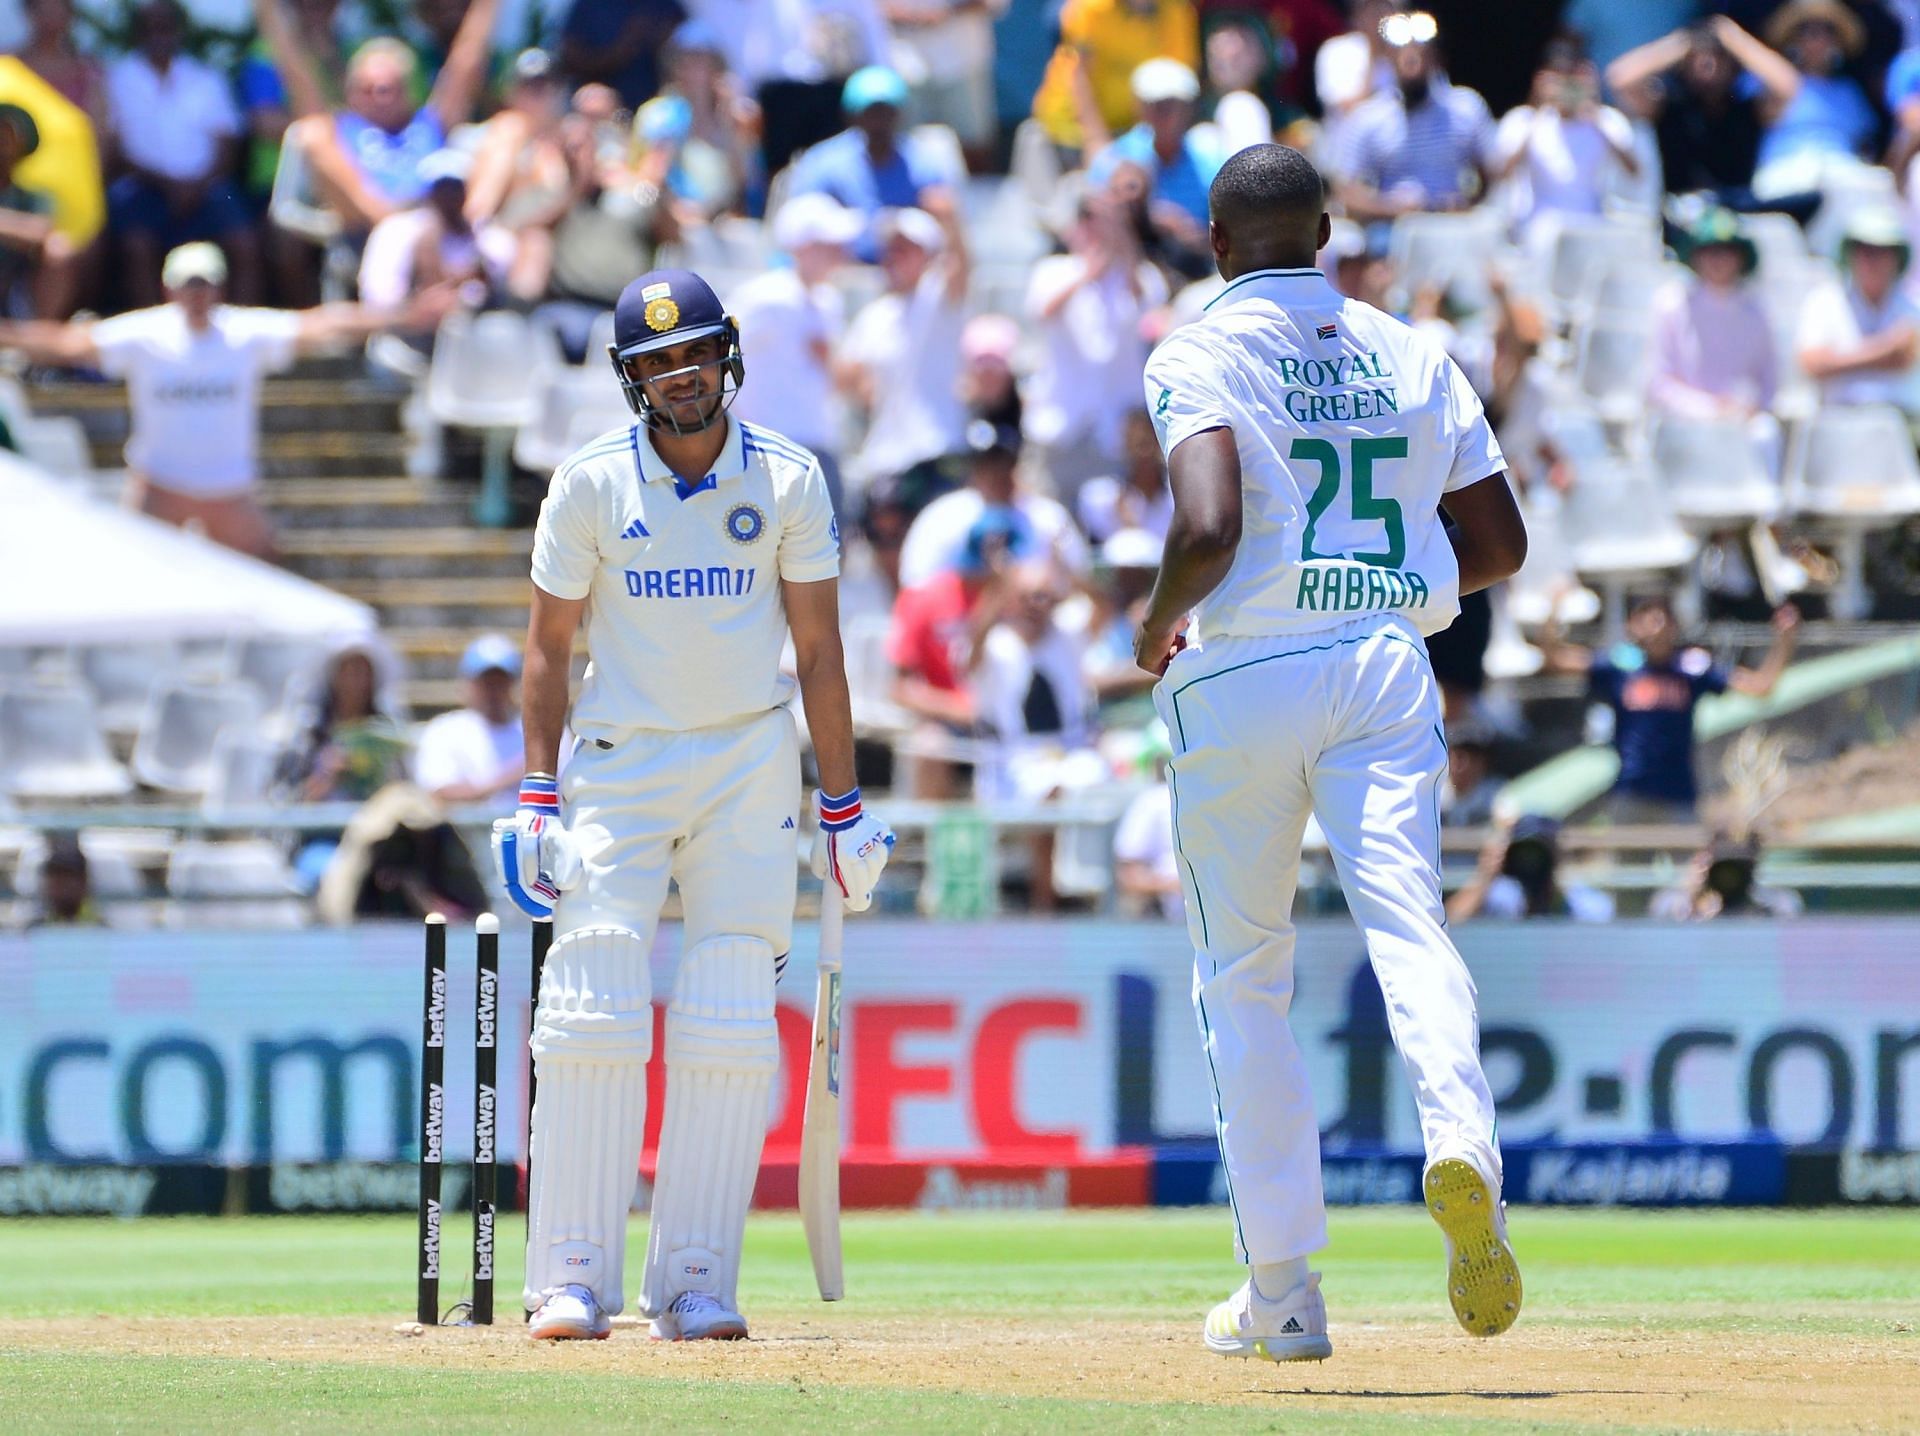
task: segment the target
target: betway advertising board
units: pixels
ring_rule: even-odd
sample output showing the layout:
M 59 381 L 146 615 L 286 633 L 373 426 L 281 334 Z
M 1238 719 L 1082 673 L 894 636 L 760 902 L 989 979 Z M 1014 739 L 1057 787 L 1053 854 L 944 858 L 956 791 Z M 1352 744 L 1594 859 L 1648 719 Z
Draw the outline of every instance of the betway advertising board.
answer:
M 419 929 L 386 925 L 291 934 L 46 932 L 0 938 L 0 1211 L 194 1209 L 329 1209 L 407 1205 L 415 1137 L 422 978 Z M 1880 1153 L 1920 1149 L 1920 923 L 1897 919 L 1672 926 L 1473 925 L 1460 933 L 1480 993 L 1483 1048 L 1497 1099 L 1513 1198 L 1568 1202 L 1781 1201 L 1787 1148 Z M 848 1204 L 1049 1205 L 1220 1200 L 1207 1074 L 1189 1001 L 1191 955 L 1178 928 L 1100 921 L 955 924 L 856 920 L 847 933 L 843 1058 Z M 1418 1129 L 1379 993 L 1350 924 L 1321 921 L 1300 928 L 1292 1019 L 1307 1061 L 1335 1201 L 1411 1200 L 1417 1184 Z M 789 1201 L 808 1044 L 814 933 L 803 923 L 781 990 L 782 1079 L 774 1094 L 763 1201 Z M 499 1148 L 504 1162 L 522 1149 L 529 972 L 527 933 L 504 934 Z M 473 935 L 452 929 L 446 1102 L 450 1162 L 470 1154 Z M 679 934 L 664 930 L 655 958 L 655 994 L 670 993 Z M 1890 1186 L 1833 1181 L 1836 1194 Z M 650 1117 L 662 1110 L 657 1058 Z

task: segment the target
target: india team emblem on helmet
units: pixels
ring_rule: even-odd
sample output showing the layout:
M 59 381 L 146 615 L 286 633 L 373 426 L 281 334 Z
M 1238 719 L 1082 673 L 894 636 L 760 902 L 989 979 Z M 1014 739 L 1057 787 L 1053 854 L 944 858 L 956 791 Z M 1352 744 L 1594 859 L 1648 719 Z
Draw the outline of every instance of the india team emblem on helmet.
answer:
M 664 296 L 650 300 L 644 310 L 644 319 L 649 328 L 656 332 L 663 333 L 673 329 L 680 321 L 680 309 L 671 297 Z
M 764 514 L 759 507 L 750 503 L 739 503 L 729 510 L 725 518 L 725 525 L 729 537 L 742 545 L 753 543 L 761 536 L 765 523 Z

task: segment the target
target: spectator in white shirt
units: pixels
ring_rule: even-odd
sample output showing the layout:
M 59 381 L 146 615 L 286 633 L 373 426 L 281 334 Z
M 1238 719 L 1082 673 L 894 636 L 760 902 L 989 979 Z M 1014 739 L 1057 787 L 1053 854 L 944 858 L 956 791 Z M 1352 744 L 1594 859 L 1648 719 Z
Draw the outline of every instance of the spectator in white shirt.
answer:
M 376 311 L 397 312 L 416 294 L 444 284 L 461 285 L 466 298 L 476 307 L 505 294 L 517 249 L 513 233 L 489 221 L 473 224 L 466 215 L 467 181 L 474 159 L 463 151 L 443 150 L 423 161 L 419 171 L 428 188 L 422 203 L 381 220 L 368 239 L 359 273 L 361 301 Z M 430 336 L 420 346 L 430 349 Z
M 266 374 L 287 368 L 303 353 L 396 326 L 432 327 L 453 299 L 447 290 L 424 294 L 400 314 L 375 314 L 357 305 L 335 304 L 298 312 L 228 306 L 221 302 L 227 267 L 218 247 L 201 241 L 169 253 L 161 274 L 169 303 L 102 321 L 0 323 L 0 348 L 18 348 L 33 362 L 66 367 L 91 367 L 127 381 L 132 426 L 125 453 L 129 467 L 128 504 L 176 526 L 197 521 L 211 539 L 259 557 L 273 555 L 272 532 L 255 496 L 261 382 Z
M 863 218 L 825 194 L 797 195 L 783 205 L 773 220 L 773 238 L 791 263 L 763 271 L 728 297 L 747 353 L 754 355 L 754 365 L 734 409 L 742 419 L 769 427 L 811 450 L 821 462 L 836 512 L 844 512 L 839 447 L 839 412 L 833 391 L 831 358 L 845 323 L 842 297 L 829 281 L 848 261 L 848 248 L 865 229 Z
M 465 706 L 434 717 L 421 731 L 414 755 L 414 776 L 419 786 L 445 805 L 489 803 L 508 813 L 513 809 L 525 760 L 516 689 L 522 663 L 518 645 L 502 634 L 487 634 L 475 639 L 466 649 L 459 664 L 459 675 L 465 682 Z
M 1068 253 L 1041 260 L 1034 268 L 1027 293 L 1027 316 L 1039 329 L 1045 348 L 1025 390 L 1024 425 L 1027 438 L 1039 448 L 1039 465 L 1059 497 L 1071 503 L 1086 480 L 1118 469 L 1123 445 L 1122 430 L 1148 349 L 1142 320 L 1170 298 L 1165 278 L 1145 258 L 1119 207 L 1103 194 L 1088 194 L 1082 199 L 1067 238 Z
M 970 423 L 965 437 L 970 453 L 967 485 L 932 502 L 917 516 L 907 534 L 900 564 L 900 585 L 917 588 L 941 573 L 958 569 L 965 555 L 969 532 L 988 510 L 1002 512 L 1018 539 L 1021 553 L 1056 562 L 1064 573 L 1083 578 L 1090 566 L 1086 543 L 1065 508 L 1055 500 L 1027 489 L 1018 478 L 1020 438 L 1017 430 L 982 419 Z
M 1375 94 L 1394 87 L 1392 51 L 1380 33 L 1380 23 L 1402 7 L 1398 0 L 1351 0 L 1352 29 L 1323 43 L 1313 61 L 1315 88 L 1323 113 L 1321 150 L 1323 155 L 1337 154 L 1343 124 L 1352 111 Z
M 1092 747 L 1094 705 L 1085 674 L 1086 635 L 1062 622 L 1061 607 L 1067 595 L 1063 576 L 1052 561 L 1018 563 L 982 601 L 998 608 L 981 619 L 998 618 L 974 651 L 972 673 L 976 718 L 993 746 L 976 766 L 976 795 L 982 798 L 1042 802 L 1107 781 L 1107 764 Z M 1036 833 L 1031 845 L 1030 898 L 1033 909 L 1046 912 L 1054 907 L 1052 832 Z
M 1171 921 L 1185 921 L 1185 903 L 1179 875 L 1173 834 L 1171 790 L 1163 775 L 1153 786 L 1140 792 L 1128 805 L 1115 831 L 1114 846 L 1116 888 L 1122 900 L 1130 903 L 1143 916 L 1156 916 Z
M 119 244 L 127 295 L 137 308 L 159 302 L 161 259 L 170 249 L 192 240 L 217 241 L 228 255 L 235 297 L 243 304 L 257 303 L 261 296 L 261 256 L 252 216 L 232 180 L 243 132 L 242 119 L 227 80 L 202 62 L 179 52 L 186 20 L 175 0 L 150 0 L 133 13 L 136 49 L 113 63 L 107 73 L 108 97 L 123 174 L 110 186 L 110 223 Z
M 1920 358 L 1920 305 L 1898 284 L 1910 261 L 1911 248 L 1898 214 L 1886 207 L 1859 211 L 1849 219 L 1842 248 L 1845 283 L 1814 292 L 1807 301 L 1798 333 L 1799 364 L 1818 384 L 1824 405 L 1890 404 L 1909 411 L 1920 411 L 1920 389 L 1916 389 L 1916 360 Z
M 906 209 L 885 214 L 880 224 L 881 264 L 888 288 L 855 317 L 840 347 L 835 378 L 868 415 L 866 439 L 849 467 L 857 485 L 893 479 L 899 496 L 916 511 L 954 486 L 942 469 L 942 461 L 963 449 L 967 417 L 958 393 L 960 341 L 965 323 L 970 264 L 965 238 L 952 205 L 941 202 L 938 218 L 924 210 Z
M 1618 172 L 1636 176 L 1640 170 L 1631 123 L 1620 111 L 1599 103 L 1599 70 L 1569 43 L 1557 42 L 1534 78 L 1530 103 L 1511 110 L 1500 123 L 1495 136 L 1494 178 L 1516 181 L 1514 212 L 1517 235 L 1524 246 L 1539 253 L 1551 245 L 1561 216 L 1598 216 Z

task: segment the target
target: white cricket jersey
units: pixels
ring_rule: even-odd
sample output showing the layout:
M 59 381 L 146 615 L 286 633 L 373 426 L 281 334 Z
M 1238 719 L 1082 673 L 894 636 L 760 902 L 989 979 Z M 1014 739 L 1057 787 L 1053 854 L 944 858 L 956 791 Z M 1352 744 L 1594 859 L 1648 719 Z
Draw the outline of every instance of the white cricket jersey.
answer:
M 558 598 L 590 599 L 587 622 L 589 663 L 570 721 L 576 734 L 611 737 L 635 730 L 688 731 L 771 710 L 790 700 L 794 683 L 779 668 L 787 627 L 779 581 L 813 582 L 838 577 L 839 537 L 822 471 L 813 454 L 772 431 L 731 418 L 726 443 L 711 473 L 690 486 L 670 471 L 639 424 L 601 435 L 556 469 L 536 527 L 531 570 L 533 582 Z
M 1371 306 L 1342 296 L 1318 269 L 1260 271 L 1239 277 L 1210 303 L 1202 317 L 1170 334 L 1147 360 L 1146 398 L 1165 453 L 1196 433 L 1223 426 L 1233 431 L 1242 470 L 1243 533 L 1232 567 L 1196 614 L 1198 636 L 1260 636 L 1318 631 L 1370 612 L 1400 612 L 1425 635 L 1444 629 L 1458 613 L 1458 566 L 1437 512 L 1443 495 L 1505 470 L 1505 462 L 1476 396 L 1459 369 L 1436 342 Z

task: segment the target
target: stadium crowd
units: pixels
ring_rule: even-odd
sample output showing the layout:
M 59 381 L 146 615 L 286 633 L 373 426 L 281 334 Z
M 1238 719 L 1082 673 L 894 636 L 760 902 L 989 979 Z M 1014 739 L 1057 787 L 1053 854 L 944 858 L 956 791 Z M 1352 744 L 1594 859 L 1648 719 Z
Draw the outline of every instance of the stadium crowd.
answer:
M 149 513 L 222 531 L 210 501 L 248 499 L 236 546 L 271 553 L 252 493 L 251 446 L 205 490 L 208 434 L 164 457 L 165 396 L 138 379 L 179 308 L 191 333 L 219 332 L 253 383 L 309 345 L 384 333 L 371 352 L 418 383 L 474 313 L 518 315 L 554 359 L 598 373 L 593 334 L 628 278 L 672 261 L 707 273 L 740 320 L 748 377 L 737 411 L 808 444 L 826 467 L 848 538 L 843 604 L 859 721 L 893 748 L 896 793 L 1032 806 L 1130 786 L 1111 860 L 1122 903 L 1178 913 L 1160 741 L 1128 643 L 1172 510 L 1139 376 L 1150 346 L 1218 293 L 1205 232 L 1208 182 L 1235 149 L 1274 138 L 1306 148 L 1329 178 L 1336 232 L 1322 263 L 1337 286 L 1440 336 L 1487 403 L 1536 536 L 1530 568 L 1432 642 L 1455 738 L 1447 821 L 1505 820 L 1498 784 L 1528 736 L 1507 684 L 1541 671 L 1586 674 L 1623 762 L 1615 816 L 1693 819 L 1692 707 L 1708 692 L 1768 693 L 1792 653 L 1801 610 L 1849 619 L 1910 611 L 1920 509 L 1920 279 L 1910 271 L 1920 139 L 1920 4 L 1913 0 L 1570 0 L 1534 40 L 1493 34 L 1512 6 L 1276 0 L 584 0 L 502 14 L 502 0 L 256 0 L 245 32 L 221 32 L 167 0 L 101 19 L 60 0 L 27 0 L 18 48 L 0 67 L 0 343 L 38 364 L 128 376 L 136 415 L 129 461 Z M 443 802 L 501 801 L 515 772 L 498 644 L 461 667 L 475 688 L 457 731 L 430 726 L 413 754 L 309 731 L 286 790 L 308 798 L 370 795 L 402 773 Z M 1457 915 L 1597 914 L 1600 903 L 1552 885 L 1552 827 L 1530 819 L 1496 837 Z M 1679 638 L 1703 618 L 1772 619 L 1776 640 L 1756 668 L 1720 664 Z M 1024 901 L 1049 909 L 1087 865 L 1043 829 L 1029 850 Z M 1490 49 L 1531 69 L 1504 114 L 1457 76 Z M 1550 895 L 1535 902 L 1514 866 L 1523 851 Z M 1565 633 L 1597 624 L 1591 649 Z

